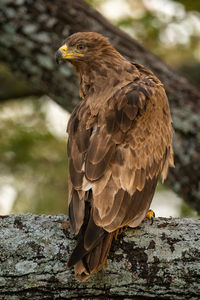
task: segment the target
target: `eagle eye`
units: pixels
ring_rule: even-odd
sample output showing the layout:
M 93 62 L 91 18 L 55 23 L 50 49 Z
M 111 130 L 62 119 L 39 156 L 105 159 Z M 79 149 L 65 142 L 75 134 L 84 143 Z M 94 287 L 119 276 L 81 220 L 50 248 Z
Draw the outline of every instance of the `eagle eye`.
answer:
M 76 46 L 77 50 L 81 50 L 85 48 L 86 47 L 82 44 L 79 44 Z

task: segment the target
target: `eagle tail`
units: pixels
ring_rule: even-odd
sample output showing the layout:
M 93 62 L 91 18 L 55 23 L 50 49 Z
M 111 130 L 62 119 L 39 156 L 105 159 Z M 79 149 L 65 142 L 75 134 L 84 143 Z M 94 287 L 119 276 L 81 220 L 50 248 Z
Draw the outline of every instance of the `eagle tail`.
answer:
M 73 265 L 74 267 L 76 280 L 82 281 L 86 280 L 92 274 L 102 269 L 107 262 L 107 257 L 109 253 L 113 237 L 115 232 L 110 233 L 106 231 L 101 227 L 97 226 L 94 222 L 92 214 L 92 208 L 89 215 L 89 220 L 85 220 L 82 226 L 78 235 L 78 241 L 77 245 L 72 253 L 68 262 L 68 266 L 70 269 Z

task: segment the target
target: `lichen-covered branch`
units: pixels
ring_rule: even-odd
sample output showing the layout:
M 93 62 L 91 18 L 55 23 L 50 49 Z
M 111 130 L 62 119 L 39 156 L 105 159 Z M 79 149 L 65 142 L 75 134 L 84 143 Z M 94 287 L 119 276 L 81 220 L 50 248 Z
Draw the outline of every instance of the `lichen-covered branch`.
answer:
M 200 299 L 200 243 L 199 220 L 156 218 L 152 226 L 147 219 L 136 229 L 127 229 L 119 235 L 118 240 L 113 242 L 107 268 L 91 277 L 88 281 L 80 283 L 74 279 L 73 270 L 66 269 L 66 263 L 75 244 L 74 238 L 69 232 L 67 224 L 67 217 L 63 215 L 58 216 L 34 215 L 13 215 L 0 217 L 0 299 L 12 300 L 45 299 L 134 299 L 134 296 L 159 299 Z
M 119 52 L 130 60 L 134 60 L 145 65 L 155 72 L 164 84 L 169 98 L 175 130 L 174 146 L 175 154 L 175 162 L 176 168 L 170 170 L 167 184 L 200 212 L 200 189 L 199 191 L 200 161 L 199 157 L 200 149 L 200 89 L 192 85 L 183 77 L 172 70 L 157 57 L 134 40 L 128 35 L 111 24 L 100 14 L 87 4 L 81 0 L 61 0 L 57 1 L 43 0 L 1 0 L 0 7 L 0 18 L 1 22 L 0 31 L 0 60 L 7 64 L 14 72 L 24 78 L 41 92 L 46 93 L 65 108 L 71 111 L 79 100 L 78 94 L 77 79 L 69 63 L 60 66 L 56 66 L 54 57 L 56 49 L 61 45 L 61 41 L 67 36 L 78 31 L 96 31 L 108 36 Z

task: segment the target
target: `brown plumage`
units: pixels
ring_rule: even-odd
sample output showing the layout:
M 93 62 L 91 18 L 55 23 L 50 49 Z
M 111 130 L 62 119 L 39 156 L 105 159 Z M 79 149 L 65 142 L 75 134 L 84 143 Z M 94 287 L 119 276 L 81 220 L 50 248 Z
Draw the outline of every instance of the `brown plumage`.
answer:
M 153 73 L 140 64 L 129 62 L 116 51 L 106 38 L 97 33 L 83 32 L 74 34 L 66 39 L 56 55 L 56 60 L 67 59 L 74 65 L 80 80 L 80 94 L 82 101 L 77 105 L 70 118 L 67 130 L 69 134 L 68 146 L 69 166 L 69 214 L 70 222 L 73 233 L 78 234 L 78 243 L 68 262 L 69 268 L 74 265 L 76 278 L 80 280 L 85 280 L 93 273 L 103 268 L 106 262 L 112 240 L 116 230 L 124 226 L 136 227 L 141 223 L 149 209 L 159 177 L 166 178 L 168 167 L 173 165 L 172 134 L 171 117 L 167 97 L 162 84 Z

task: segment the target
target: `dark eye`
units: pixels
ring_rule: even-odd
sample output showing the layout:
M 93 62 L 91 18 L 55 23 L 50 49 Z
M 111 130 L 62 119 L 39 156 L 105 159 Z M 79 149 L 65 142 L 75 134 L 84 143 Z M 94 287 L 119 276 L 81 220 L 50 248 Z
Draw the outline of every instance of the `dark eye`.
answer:
M 81 50 L 84 49 L 85 46 L 82 44 L 78 44 L 77 46 L 77 50 Z

